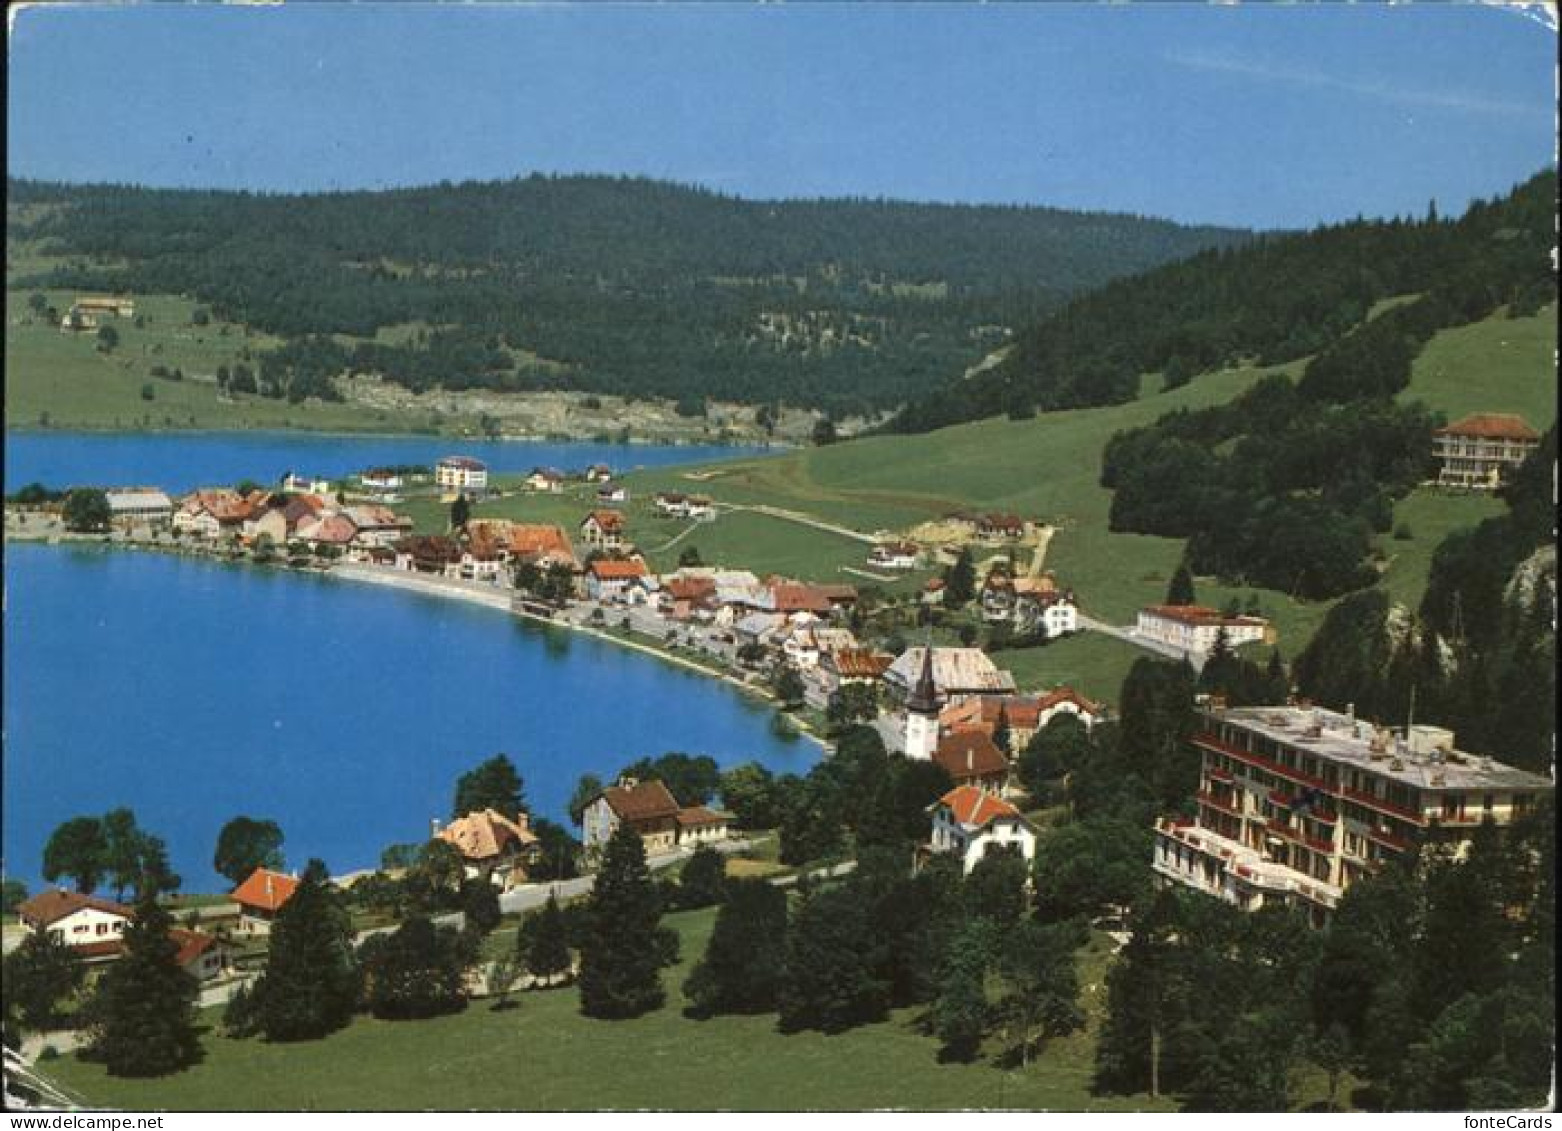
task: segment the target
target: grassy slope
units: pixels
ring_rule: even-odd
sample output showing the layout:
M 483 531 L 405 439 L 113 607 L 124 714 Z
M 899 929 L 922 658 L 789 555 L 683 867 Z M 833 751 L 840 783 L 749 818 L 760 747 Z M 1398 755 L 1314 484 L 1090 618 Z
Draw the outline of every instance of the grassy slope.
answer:
M 915 1027 L 914 1011 L 839 1036 L 777 1034 L 774 1014 L 695 1021 L 682 1017 L 679 987 L 706 943 L 715 915 L 708 910 L 669 916 L 682 936 L 683 962 L 664 978 L 670 1001 L 664 1009 L 634 1021 L 606 1022 L 581 1018 L 574 989 L 520 996 L 520 1008 L 499 1014 L 479 1004 L 456 1016 L 421 1022 L 390 1023 L 364 1019 L 324 1041 L 285 1045 L 207 1037 L 205 1062 L 171 1078 L 145 1081 L 111 1079 L 98 1067 L 70 1057 L 45 1065 L 45 1072 L 90 1103 L 135 1110 L 314 1109 L 709 1109 L 767 1110 L 901 1108 L 936 1110 L 1000 1106 L 1060 1109 L 1135 1109 L 1153 1106 L 1146 1097 L 1092 1097 L 1088 1090 L 1107 954 L 1097 941 L 1087 953 L 1080 972 L 1092 1030 L 1052 1044 L 1029 1068 L 1003 1073 L 988 1063 L 940 1065 L 936 1042 Z
M 864 531 L 900 529 L 964 506 L 1010 509 L 1057 526 L 1047 564 L 1076 589 L 1087 613 L 1125 624 L 1139 606 L 1160 598 L 1181 554 L 1181 541 L 1108 531 L 1109 493 L 1097 484 L 1101 448 L 1115 431 L 1149 422 L 1170 409 L 1219 403 L 1248 387 L 1263 371 L 1242 369 L 1209 374 L 1176 391 L 1151 393 L 1127 405 L 1048 414 L 1029 421 L 986 420 L 916 437 L 879 437 L 699 470 L 670 469 L 635 477 L 637 487 L 707 491 L 718 499 L 792 507 Z M 1475 408 L 1524 412 L 1539 428 L 1555 419 L 1555 308 L 1515 321 L 1499 317 L 1437 335 L 1417 363 L 1407 398 L 1418 397 L 1452 415 Z M 1379 539 L 1390 564 L 1383 583 L 1397 600 L 1418 603 L 1434 548 L 1445 534 L 1499 512 L 1501 503 L 1483 498 L 1420 491 L 1401 502 L 1396 517 L 1411 527 L 1412 540 Z M 1102 641 L 1075 640 L 1037 651 L 1000 654 L 1025 686 L 1043 686 L 1074 671 L 1110 698 L 1136 652 Z M 1329 606 L 1295 601 L 1284 593 L 1227 588 L 1203 578 L 1198 587 L 1200 600 L 1213 604 L 1257 594 L 1259 605 L 1277 624 L 1282 651 L 1293 656 L 1315 632 Z M 813 531 L 794 527 L 795 561 L 814 553 L 818 576 L 835 568 Z
M 37 426 L 45 412 L 52 427 L 119 428 L 306 428 L 340 431 L 395 431 L 436 426 L 428 414 L 393 413 L 340 404 L 295 405 L 256 396 L 238 396 L 231 402 L 219 401 L 214 379 L 218 366 L 239 364 L 244 348 L 256 351 L 274 347 L 277 341 L 259 333 L 246 337 L 244 327 L 214 321 L 201 328 L 189 323 L 195 303 L 174 296 L 136 295 L 136 311 L 148 320 L 139 330 L 132 319 L 106 319 L 117 331 L 121 342 L 110 355 L 97 351 L 95 331 L 67 334 L 31 315 L 26 305 L 30 292 L 6 291 L 6 423 L 11 426 Z M 153 365 L 182 369 L 186 379 L 180 383 L 150 377 Z M 63 312 L 76 296 L 76 292 L 46 291 L 51 303 Z M 147 383 L 154 388 L 154 400 L 146 402 L 140 393 Z

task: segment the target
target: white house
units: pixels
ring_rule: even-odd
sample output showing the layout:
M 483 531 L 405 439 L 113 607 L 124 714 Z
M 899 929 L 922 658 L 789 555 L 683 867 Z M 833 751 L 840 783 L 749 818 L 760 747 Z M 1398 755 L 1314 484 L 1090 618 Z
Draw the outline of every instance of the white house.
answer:
M 643 562 L 636 560 L 618 560 L 600 559 L 589 563 L 586 573 L 586 584 L 587 594 L 592 600 L 604 602 L 623 601 L 626 597 L 629 589 L 648 573 Z
M 973 786 L 965 785 L 951 790 L 928 808 L 932 821 L 929 849 L 934 852 L 955 854 L 961 859 L 964 872 L 969 873 L 988 852 L 994 850 L 1017 851 L 1027 862 L 1035 858 L 1036 828 L 1011 804 Z
M 323 496 L 328 496 L 331 492 L 330 482 L 326 479 L 304 475 L 290 471 L 281 478 L 281 490 L 290 493 L 305 493 Z
M 110 900 L 60 889 L 42 892 L 20 904 L 16 910 L 22 926 L 29 933 L 47 932 L 74 949 L 119 940 L 133 917 L 133 909 Z
M 732 819 L 731 815 L 715 811 L 703 806 L 692 806 L 678 809 L 677 817 L 678 841 L 680 845 L 695 846 L 727 840 Z
M 1228 616 L 1215 609 L 1196 605 L 1164 605 L 1146 607 L 1138 613 L 1135 634 L 1184 653 L 1206 654 L 1213 649 L 1218 635 L 1224 630 L 1230 647 L 1253 642 L 1273 642 L 1274 634 L 1268 620 L 1252 616 Z
M 597 549 L 618 550 L 626 544 L 624 517 L 620 512 L 608 510 L 593 510 L 580 522 L 579 533 L 582 541 L 587 545 Z
M 486 490 L 488 483 L 488 469 L 482 461 L 466 456 L 448 456 L 439 460 L 436 466 L 436 485 L 446 492 L 467 492 L 480 493 Z
M 915 569 L 919 550 L 913 542 L 891 542 L 875 545 L 868 555 L 868 564 L 886 569 L 905 570 Z
M 535 492 L 558 493 L 562 491 L 565 478 L 563 473 L 557 469 L 547 468 L 535 468 L 523 483 L 527 489 Z
M 608 504 L 621 504 L 627 502 L 629 498 L 629 492 L 622 484 L 614 483 L 604 483 L 597 489 L 596 496 L 599 503 Z
M 157 489 L 146 487 L 130 487 L 105 492 L 111 515 L 111 521 L 115 526 L 160 525 L 169 523 L 173 517 L 174 505 L 168 495 Z
M 377 468 L 364 471 L 359 475 L 359 480 L 364 489 L 372 492 L 381 493 L 395 492 L 402 489 L 404 482 L 402 475 L 391 469 Z

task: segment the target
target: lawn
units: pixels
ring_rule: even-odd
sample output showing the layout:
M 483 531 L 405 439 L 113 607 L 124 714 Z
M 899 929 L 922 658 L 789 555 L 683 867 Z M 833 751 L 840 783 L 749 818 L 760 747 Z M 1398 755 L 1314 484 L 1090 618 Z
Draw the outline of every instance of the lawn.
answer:
M 1552 304 L 1533 316 L 1514 319 L 1498 316 L 1435 335 L 1414 363 L 1411 385 L 1399 395 L 1402 400 L 1418 399 L 1445 413 L 1451 421 L 1472 412 L 1509 412 L 1523 415 L 1535 429 L 1543 431 L 1556 420 L 1557 378 L 1555 355 L 1557 344 L 1557 305 Z
M 6 296 L 6 424 L 15 427 L 96 428 L 309 429 L 339 431 L 408 431 L 472 425 L 471 421 L 343 404 L 308 403 L 301 405 L 246 394 L 219 401 L 215 378 L 217 367 L 237 365 L 256 352 L 275 347 L 276 338 L 214 319 L 204 327 L 191 324 L 194 301 L 171 295 L 136 295 L 136 314 L 146 319 L 139 329 L 131 318 L 104 319 L 119 333 L 119 345 L 109 354 L 98 351 L 95 331 L 64 334 L 54 325 L 33 317 L 26 305 L 32 290 L 8 290 Z M 66 310 L 79 292 L 46 290 L 42 292 L 58 310 Z M 183 370 L 183 381 L 153 378 L 150 370 L 155 366 Z M 141 392 L 149 384 L 154 398 L 146 401 Z
M 991 657 L 999 667 L 1012 673 L 1021 691 L 1044 691 L 1060 685 L 1067 685 L 1098 701 L 1117 703 L 1122 683 L 1133 663 L 1150 654 L 1114 637 L 1099 633 L 1083 632 L 1051 642 L 1043 647 L 995 652 Z
M 669 916 L 682 937 L 683 962 L 667 974 L 669 1006 L 633 1021 L 603 1022 L 580 1017 L 575 989 L 519 995 L 519 1008 L 497 1014 L 477 1003 L 462 1014 L 430 1021 L 394 1023 L 363 1019 L 323 1041 L 284 1046 L 207 1036 L 205 1062 L 171 1078 L 142 1081 L 111 1079 L 98 1067 L 70 1056 L 44 1065 L 45 1072 L 86 1103 L 137 1110 L 203 1110 L 645 1109 L 743 1110 L 1039 1108 L 1065 1110 L 1120 1110 L 1170 1106 L 1139 1097 L 1093 1097 L 1089 1091 L 1095 1025 L 1099 1023 L 1107 954 L 1100 938 L 1084 954 L 1080 973 L 1092 1029 L 1051 1045 L 1027 1068 L 1004 1072 L 985 1062 L 968 1065 L 938 1064 L 935 1041 L 917 1030 L 915 1010 L 838 1036 L 777 1033 L 774 1014 L 695 1021 L 682 1017 L 679 986 L 706 944 L 715 913 L 709 910 Z

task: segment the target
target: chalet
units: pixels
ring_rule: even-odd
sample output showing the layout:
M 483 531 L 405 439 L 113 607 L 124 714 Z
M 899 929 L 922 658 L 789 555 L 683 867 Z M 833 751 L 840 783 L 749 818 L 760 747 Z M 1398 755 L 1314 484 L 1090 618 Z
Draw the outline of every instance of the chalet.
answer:
M 932 823 L 929 847 L 932 852 L 956 854 L 962 862 L 963 870 L 968 874 L 989 851 L 1015 851 L 1027 861 L 1034 859 L 1037 830 L 1014 806 L 988 792 L 969 785 L 962 785 L 950 790 L 928 808 Z
M 626 503 L 629 499 L 629 492 L 622 484 L 614 483 L 603 483 L 596 492 L 596 498 L 599 504 L 615 505 Z
M 630 587 L 647 575 L 648 571 L 644 563 L 638 560 L 599 559 L 589 563 L 586 572 L 586 591 L 589 598 L 600 602 L 620 602 L 626 599 Z
M 440 829 L 436 835 L 438 839 L 455 847 L 464 858 L 467 878 L 483 878 L 505 889 L 526 881 L 527 871 L 541 857 L 541 842 L 531 829 L 528 814 L 521 810 L 513 820 L 489 807 L 479 812 L 469 813 Z
M 223 975 L 232 969 L 237 955 L 237 948 L 226 941 L 197 931 L 180 928 L 171 928 L 168 936 L 177 946 L 176 963 L 199 981 L 206 982 Z
M 585 544 L 597 549 L 616 550 L 623 548 L 626 544 L 624 516 L 619 512 L 608 510 L 592 510 L 582 521 L 579 528 L 579 534 Z
M 237 536 L 241 534 L 244 521 L 264 505 L 266 495 L 257 492 L 245 498 L 230 490 L 198 490 L 184 497 L 172 519 L 173 529 L 192 536 L 212 540 L 227 536 Z
M 1438 486 L 1494 491 L 1537 448 L 1541 437 L 1521 416 L 1503 413 L 1479 413 L 1466 416 L 1454 423 L 1434 431 L 1434 454 L 1440 463 Z
M 817 587 L 801 583 L 785 581 L 772 578 L 769 583 L 770 595 L 770 610 L 778 614 L 787 615 L 798 613 L 808 613 L 818 616 L 827 616 L 831 610 L 832 605 L 827 595 Z
M 933 648 L 932 669 L 936 700 L 942 704 L 968 696 L 998 693 L 1006 695 L 1016 690 L 1012 675 L 997 668 L 986 654 L 979 648 L 939 648 Z M 922 666 L 924 647 L 914 645 L 897 657 L 884 674 L 884 682 L 900 699 L 906 698 Z
M 492 547 L 507 562 L 533 565 L 545 570 L 558 564 L 574 570 L 578 567 L 571 544 L 563 529 L 553 524 L 523 524 L 497 519 L 470 520 L 467 527 L 468 538 L 471 545 L 482 548 Z
M 331 484 L 327 479 L 298 474 L 289 470 L 280 480 L 280 491 L 287 493 L 305 493 L 328 497 L 331 493 Z
M 403 476 L 393 469 L 377 468 L 364 471 L 359 476 L 359 482 L 365 490 L 375 493 L 382 494 L 400 491 L 404 484 Z
M 174 511 L 174 503 L 164 492 L 150 487 L 130 487 L 105 491 L 113 526 L 125 528 L 136 526 L 161 526 L 171 523 Z
M 257 869 L 230 894 L 240 910 L 240 929 L 252 933 L 269 933 L 278 911 L 292 896 L 300 884 L 296 878 L 262 867 Z
M 558 493 L 562 491 L 565 480 L 564 472 L 554 468 L 535 468 L 524 481 L 524 485 L 528 490 L 545 493 Z
M 868 564 L 880 568 L 900 570 L 910 570 L 916 567 L 918 555 L 918 547 L 913 543 L 901 541 L 876 544 L 868 555 Z
M 497 584 L 503 575 L 505 562 L 498 549 L 490 547 L 476 547 L 469 545 L 462 547 L 460 560 L 454 571 L 453 576 L 461 580 L 486 582 L 492 584 Z M 447 570 L 447 576 L 453 575 Z
M 680 493 L 666 492 L 658 492 L 655 496 L 653 502 L 654 507 L 658 514 L 671 517 L 685 517 L 687 513 L 687 496 Z
M 824 654 L 858 647 L 856 636 L 848 629 L 827 627 L 812 617 L 805 623 L 794 623 L 782 639 L 782 650 L 786 661 L 806 674 L 817 667 Z
M 457 573 L 463 557 L 463 550 L 453 539 L 440 535 L 415 535 L 399 540 L 394 546 L 396 553 L 396 568 L 407 571 L 444 576 Z
M 713 501 L 708 497 L 701 495 L 690 495 L 685 498 L 683 513 L 685 517 L 702 521 L 715 518 L 715 509 Z
M 944 602 L 946 584 L 943 578 L 939 577 L 930 578 L 924 585 L 920 595 L 921 604 L 940 607 Z
M 809 705 L 821 710 L 827 708 L 830 697 L 846 685 L 867 685 L 877 688 L 893 657 L 889 655 L 853 645 L 847 647 L 822 649 L 805 685 L 805 696 Z
M 989 623 L 1009 622 L 1013 617 L 1016 603 L 1016 598 L 1013 581 L 1007 573 L 995 569 L 989 571 L 978 597 L 983 621 Z
M 1275 633 L 1267 620 L 1252 616 L 1227 615 L 1215 609 L 1196 605 L 1160 605 L 1140 609 L 1134 634 L 1185 654 L 1208 655 L 1223 630 L 1230 647 L 1255 642 L 1274 643 Z
M 85 313 L 101 316 L 107 315 L 122 318 L 134 318 L 134 301 L 127 298 L 108 296 L 84 296 L 73 302 L 72 309 Z
M 349 507 L 342 512 L 352 523 L 355 528 L 355 543 L 365 546 L 390 546 L 413 531 L 414 523 L 410 518 L 396 514 L 387 507 L 372 504 Z
M 586 471 L 585 478 L 587 482 L 605 483 L 611 480 L 613 475 L 612 469 L 608 465 L 601 463 L 592 464 Z
M 329 512 L 301 520 L 293 533 L 294 538 L 307 544 L 315 551 L 327 548 L 343 550 L 357 538 L 357 529 L 352 521 L 342 513 Z
M 1037 587 L 1032 579 L 1016 579 L 1013 584 L 1014 600 L 1012 622 L 1017 632 L 1028 633 L 1042 627 L 1048 639 L 1055 639 L 1079 631 L 1078 610 L 1072 590 L 1061 590 L 1054 587 Z
M 466 456 L 448 456 L 439 460 L 435 469 L 436 484 L 444 494 L 480 494 L 486 491 L 488 483 L 488 469 L 482 461 Z
M 601 850 L 621 823 L 626 823 L 642 837 L 647 852 L 664 852 L 676 847 L 679 835 L 678 817 L 681 807 L 661 781 L 641 782 L 633 778 L 622 778 L 618 784 L 603 790 L 585 808 L 582 819 L 583 842 L 587 851 Z
M 974 696 L 946 706 L 939 714 L 940 729 L 947 733 L 979 731 L 991 737 L 995 732 L 1001 715 L 1009 730 L 1011 751 L 1022 750 L 1035 734 L 1060 715 L 1072 715 L 1088 728 L 1105 717 L 1105 708 L 1070 688 L 1061 687 L 1039 696 L 999 695 Z
M 996 795 L 1000 794 L 1006 785 L 1009 773 L 1008 759 L 989 735 L 979 731 L 961 731 L 939 738 L 931 760 L 944 768 L 956 785 L 968 785 Z
M 1027 530 L 1027 522 L 1017 515 L 1004 513 L 989 513 L 979 517 L 976 522 L 976 533 L 979 538 L 989 541 L 1017 542 L 1024 538 Z
M 677 814 L 678 842 L 680 846 L 696 846 L 727 840 L 733 818 L 731 814 L 715 811 L 703 806 L 692 806 L 679 809 Z
M 118 942 L 134 914 L 132 908 L 104 898 L 57 889 L 43 892 L 24 901 L 16 908 L 20 923 L 28 933 L 49 933 L 67 945 L 77 949 L 108 942 Z
M 690 576 L 670 575 L 663 579 L 658 601 L 658 610 L 665 618 L 681 621 L 707 619 L 714 612 L 716 589 L 714 580 L 708 576 Z

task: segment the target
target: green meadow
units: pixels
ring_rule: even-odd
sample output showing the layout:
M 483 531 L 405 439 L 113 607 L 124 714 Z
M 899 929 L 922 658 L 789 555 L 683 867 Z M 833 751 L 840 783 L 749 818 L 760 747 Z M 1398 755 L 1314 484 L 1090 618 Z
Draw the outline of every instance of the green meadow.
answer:
M 680 986 L 705 947 L 714 921 L 713 909 L 668 916 L 682 940 L 682 959 L 663 975 L 669 1004 L 640 1019 L 611 1022 L 582 1018 L 574 988 L 517 995 L 518 1007 L 498 1013 L 478 1002 L 459 1014 L 427 1021 L 387 1022 L 364 1018 L 324 1040 L 289 1044 L 229 1040 L 207 1032 L 204 1062 L 182 1073 L 152 1081 L 109 1078 L 101 1067 L 69 1056 L 41 1065 L 44 1073 L 86 1104 L 134 1110 L 411 1110 L 444 1109 L 595 1110 L 599 1109 L 780 1110 L 1026 1108 L 1060 1110 L 1170 1110 L 1170 1103 L 1139 1097 L 1095 1097 L 1089 1089 L 1111 944 L 1101 935 L 1082 953 L 1080 977 L 1089 1024 L 1084 1032 L 1051 1043 L 1025 1068 L 999 1069 L 990 1055 L 971 1064 L 939 1064 L 936 1040 L 922 1032 L 920 1009 L 902 1010 L 883 1022 L 831 1036 L 815 1033 L 779 1034 L 774 1014 L 695 1021 L 683 1016 Z

